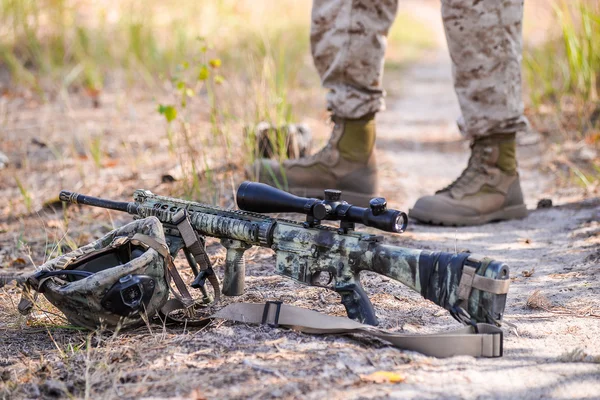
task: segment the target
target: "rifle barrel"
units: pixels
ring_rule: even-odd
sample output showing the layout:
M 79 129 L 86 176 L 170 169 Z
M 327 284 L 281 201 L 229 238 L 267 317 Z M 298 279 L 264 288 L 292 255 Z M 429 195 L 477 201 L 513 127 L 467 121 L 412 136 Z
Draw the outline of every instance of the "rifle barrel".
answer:
M 125 212 L 129 212 L 129 210 L 134 203 L 126 202 L 121 202 L 104 199 L 91 196 L 84 195 L 74 192 L 64 190 L 59 193 L 59 199 L 62 201 L 74 204 L 81 204 Z

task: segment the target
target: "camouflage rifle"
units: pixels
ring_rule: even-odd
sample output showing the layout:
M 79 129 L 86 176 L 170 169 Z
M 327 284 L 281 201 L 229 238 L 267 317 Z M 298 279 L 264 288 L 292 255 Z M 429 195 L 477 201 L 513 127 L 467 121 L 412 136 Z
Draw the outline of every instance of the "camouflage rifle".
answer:
M 382 231 L 400 233 L 406 228 L 407 215 L 400 211 L 387 209 L 385 198 L 371 199 L 370 208 L 357 207 L 340 200 L 341 191 L 327 189 L 323 200 L 298 197 L 260 183 L 244 182 L 237 191 L 237 204 L 242 211 L 228 209 L 156 195 L 146 190 L 135 190 L 133 197 L 135 202 L 119 202 L 63 191 L 59 194 L 62 201 L 99 207 L 127 212 L 137 218 L 155 216 L 162 222 L 170 252 L 174 257 L 182 248 L 196 278 L 191 286 L 201 289 L 206 303 L 211 300 L 205 288 L 205 280 L 211 281 L 218 299 L 218 282 L 204 249 L 204 236 L 220 238 L 223 246 L 227 249 L 222 294 L 229 296 L 239 296 L 244 292 L 245 265 L 243 253 L 253 245 L 270 248 L 276 253 L 275 273 L 308 285 L 328 288 L 339 293 L 349 318 L 371 325 L 378 323 L 374 309 L 360 282 L 360 271 L 372 271 L 401 282 L 447 310 L 458 320 L 470 324 L 477 322 L 497 323 L 502 319 L 509 282 L 509 268 L 503 263 L 468 253 L 447 253 L 412 249 L 383 244 L 383 236 L 356 232 L 354 224 L 359 223 Z M 300 222 L 270 217 L 260 213 L 285 213 L 289 212 L 301 213 L 307 215 L 306 222 Z M 322 220 L 339 221 L 339 229 L 322 225 Z

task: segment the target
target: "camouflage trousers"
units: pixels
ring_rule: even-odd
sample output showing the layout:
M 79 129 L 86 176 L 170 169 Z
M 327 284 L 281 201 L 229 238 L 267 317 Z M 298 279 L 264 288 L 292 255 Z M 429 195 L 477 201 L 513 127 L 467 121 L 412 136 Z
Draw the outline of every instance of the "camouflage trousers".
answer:
M 523 114 L 521 86 L 522 34 L 523 0 L 441 0 L 442 6 L 441 12 L 451 59 L 454 84 L 462 114 L 458 122 L 462 133 L 469 138 L 481 137 L 493 134 L 513 132 L 527 128 L 527 121 Z M 328 109 L 341 118 L 359 118 L 367 114 L 383 110 L 385 93 L 382 87 L 383 66 L 387 41 L 386 37 L 395 17 L 398 4 L 397 0 L 313 0 L 311 35 L 311 49 L 315 65 L 321 77 L 323 86 L 329 90 L 327 97 Z

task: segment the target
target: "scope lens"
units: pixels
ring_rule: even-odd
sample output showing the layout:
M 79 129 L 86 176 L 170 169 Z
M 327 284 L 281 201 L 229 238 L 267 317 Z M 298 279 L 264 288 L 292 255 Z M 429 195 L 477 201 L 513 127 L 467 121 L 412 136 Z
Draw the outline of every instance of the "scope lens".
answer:
M 403 212 L 401 212 L 396 218 L 393 228 L 394 232 L 399 233 L 400 233 L 404 232 L 407 226 L 408 220 L 408 219 L 407 215 Z

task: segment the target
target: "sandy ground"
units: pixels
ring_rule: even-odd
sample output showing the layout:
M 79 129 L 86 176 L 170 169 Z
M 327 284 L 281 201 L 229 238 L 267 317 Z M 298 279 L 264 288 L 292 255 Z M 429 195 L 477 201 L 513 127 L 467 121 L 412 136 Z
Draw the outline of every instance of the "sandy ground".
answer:
M 0 396 L 4 398 L 166 398 L 357 398 L 528 398 L 600 398 L 600 199 L 582 197 L 578 188 L 554 190 L 554 177 L 540 172 L 539 165 L 544 160 L 544 142 L 535 134 L 520 136 L 519 154 L 523 187 L 531 214 L 524 220 L 496 223 L 480 227 L 444 228 L 413 224 L 405 234 L 385 237 L 388 242 L 403 246 L 450 251 L 463 250 L 486 254 L 510 264 L 512 280 L 505 319 L 515 327 L 506 327 L 504 358 L 498 359 L 476 359 L 469 357 L 437 359 L 392 348 L 384 343 L 360 337 L 313 336 L 271 328 L 217 322 L 204 329 L 140 329 L 117 336 L 93 335 L 44 323 L 48 314 L 37 313 L 29 323 L 14 311 L 20 292 L 12 284 L 0 289 Z M 388 74 L 388 111 L 380 115 L 377 147 L 385 195 L 397 208 L 408 209 L 418 197 L 442 187 L 459 174 L 468 159 L 468 146 L 462 142 L 453 122 L 459 111 L 452 89 L 448 56 L 440 49 L 401 73 Z M 160 194 L 169 190 L 155 170 L 143 170 L 148 155 L 164 149 L 164 142 L 148 134 L 134 136 L 129 142 L 111 141 L 115 161 L 133 149 L 137 159 L 100 170 L 65 159 L 56 160 L 46 149 L 31 144 L 32 135 L 50 142 L 76 134 L 80 126 L 117 137 L 134 129 L 155 132 L 158 125 L 152 104 L 128 107 L 123 124 L 110 124 L 123 116 L 114 110 L 120 106 L 107 95 L 107 103 L 100 111 L 84 104 L 65 111 L 66 120 L 54 119 L 58 111 L 45 106 L 5 103 L 5 115 L 13 115 L 20 107 L 19 118 L 7 118 L 5 152 L 11 156 L 20 152 L 47 156 L 39 168 L 38 184 L 28 181 L 44 198 L 84 176 L 105 184 L 101 188 L 89 184 L 71 189 L 126 198 L 135 187 L 147 187 Z M 399 284 L 377 275 L 366 275 L 363 283 L 377 310 L 383 327 L 404 332 L 426 333 L 458 328 L 458 324 L 444 311 Z M 0 222 L 0 265 L 21 264 L 13 259 L 28 245 L 33 262 L 41 262 L 45 251 L 44 235 L 31 233 L 42 224 L 49 231 L 65 223 L 62 211 L 25 214 L 10 174 L 0 171 L 0 192 L 10 201 L 4 202 Z M 345 314 L 337 294 L 302 286 L 272 274 L 273 256 L 269 250 L 253 249 L 248 252 L 247 294 L 224 302 L 277 300 L 337 315 Z M 83 244 L 104 232 L 112 225 L 129 221 L 127 216 L 89 210 L 69 211 L 70 229 Z M 377 371 L 393 371 L 405 377 L 402 383 L 374 383 L 365 376 Z M 207 248 L 218 269 L 225 253 L 213 239 Z M 535 210 L 540 198 L 552 198 L 556 207 Z M 429 20 L 434 14 L 411 3 L 416 15 Z M 169 161 L 159 159 L 155 169 Z M 14 218 L 13 209 L 23 214 Z M 234 174 L 237 183 L 243 178 Z

